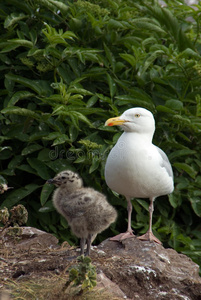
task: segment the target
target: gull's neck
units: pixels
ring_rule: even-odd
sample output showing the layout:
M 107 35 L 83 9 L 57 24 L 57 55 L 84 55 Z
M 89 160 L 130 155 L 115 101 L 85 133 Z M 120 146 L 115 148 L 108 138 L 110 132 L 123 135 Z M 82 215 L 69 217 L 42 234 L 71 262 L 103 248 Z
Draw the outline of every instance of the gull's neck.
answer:
M 131 140 L 131 139 L 136 142 L 143 143 L 141 142 L 145 143 L 152 144 L 153 134 L 155 134 L 151 132 L 147 133 L 131 132 L 124 132 L 121 137 L 124 139 L 128 139 Z

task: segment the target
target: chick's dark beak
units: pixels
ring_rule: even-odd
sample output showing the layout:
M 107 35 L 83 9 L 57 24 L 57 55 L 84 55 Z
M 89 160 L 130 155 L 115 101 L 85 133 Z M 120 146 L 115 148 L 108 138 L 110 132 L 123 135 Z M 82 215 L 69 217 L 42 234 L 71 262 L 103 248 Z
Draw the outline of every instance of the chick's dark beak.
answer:
M 54 182 L 55 184 L 54 179 L 50 179 L 45 182 L 49 184 L 54 184 Z

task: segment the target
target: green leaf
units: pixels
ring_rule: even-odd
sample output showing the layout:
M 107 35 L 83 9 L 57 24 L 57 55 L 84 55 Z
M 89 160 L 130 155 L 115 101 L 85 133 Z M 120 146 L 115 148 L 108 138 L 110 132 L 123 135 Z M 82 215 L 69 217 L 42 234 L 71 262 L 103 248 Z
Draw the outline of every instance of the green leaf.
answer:
M 58 132 L 52 132 L 46 136 L 43 137 L 44 140 L 53 140 L 60 136 L 61 134 Z
M 84 95 L 93 95 L 93 93 L 85 89 L 76 87 L 72 87 L 68 89 L 68 92 L 73 93 Z
M 177 178 L 175 178 L 175 182 L 177 182 L 176 189 L 179 190 L 179 191 L 188 189 L 189 185 L 189 180 L 186 178 L 182 176 L 183 177 Z
M 48 213 L 54 211 L 55 211 L 55 210 L 52 200 L 51 200 L 47 202 L 46 202 L 44 206 L 38 210 L 40 213 Z
M 143 200 L 141 199 L 137 199 L 137 202 L 144 208 L 148 211 L 149 209 L 149 205 L 148 201 Z
M 34 94 L 27 91 L 19 91 L 17 92 L 12 96 L 7 105 L 8 107 L 13 106 L 20 100 L 22 99 L 26 99 L 30 97 L 34 96 Z
M 5 150 L 12 150 L 12 148 L 10 147 L 4 146 L 6 147 L 0 147 L 0 152 L 4 151 Z
M 110 19 L 107 24 L 108 28 L 108 29 L 112 30 L 110 29 L 126 29 L 126 26 L 123 24 L 124 23 L 113 19 Z
M 11 13 L 11 14 L 7 16 L 4 22 L 4 28 L 7 28 L 13 25 L 21 20 L 22 20 L 28 17 L 22 13 L 18 13 L 14 12 L 16 13 Z
M 178 114 L 175 114 L 173 117 L 174 121 L 178 123 L 179 124 L 184 125 L 182 126 L 186 125 L 184 126 L 190 126 L 191 122 L 191 121 L 188 116 L 182 116 Z
M 69 226 L 67 220 L 63 217 L 61 215 L 60 221 L 60 225 L 61 223 L 62 227 L 66 229 L 70 227 Z
M 178 198 L 178 197 L 176 194 L 175 196 L 173 192 L 172 194 L 168 195 L 169 201 L 171 205 L 173 208 L 177 208 L 179 203 Z
M 44 185 L 41 192 L 40 197 L 40 202 L 43 207 L 47 201 L 52 193 L 54 189 L 54 185 L 48 184 L 44 184 Z
M 107 72 L 107 79 L 110 91 L 110 95 L 112 99 L 113 98 L 116 92 L 116 84 L 109 74 Z
M 9 169 L 15 169 L 19 164 L 20 166 L 21 161 L 22 163 L 23 157 L 20 155 L 18 155 L 14 157 L 13 158 L 9 163 L 8 166 Z
M 145 99 L 139 99 L 139 97 L 131 96 L 127 95 L 129 96 L 120 95 L 122 96 L 117 96 L 114 98 L 119 100 L 115 100 L 115 105 L 119 105 L 119 106 L 128 104 L 132 104 L 134 106 L 142 107 L 146 107 L 148 109 L 152 110 L 153 108 L 153 104 L 151 103 L 150 102 L 149 98 Z
M 47 167 L 46 167 L 45 163 L 36 158 L 27 158 L 27 161 L 32 168 L 36 171 L 38 176 L 45 180 L 48 180 L 50 178 L 50 174 Z
M 100 163 L 98 159 L 95 157 L 92 161 L 92 165 L 90 166 L 89 173 L 90 174 L 96 170 L 99 166 Z
M 111 99 L 109 97 L 105 96 L 102 94 L 97 93 L 96 95 L 104 102 L 112 103 Z
M 115 63 L 115 59 L 113 54 L 109 48 L 106 44 L 104 44 L 104 48 L 105 50 L 106 56 L 114 71 Z
M 197 174 L 197 173 L 192 167 L 185 163 L 179 163 L 177 162 L 172 165 L 180 171 L 182 170 L 186 172 L 188 175 L 194 179 L 195 179 L 195 178 Z
M 6 198 L 6 200 L 2 203 L 1 207 L 5 207 L 10 208 L 18 203 L 23 199 L 27 197 L 29 195 L 33 193 L 33 191 L 37 190 L 40 186 L 36 184 L 29 184 L 25 186 L 25 187 L 17 189 L 16 191 L 16 189 L 9 193 L 9 194 Z
M 54 141 L 52 145 L 53 146 L 54 146 L 66 143 L 66 142 L 70 143 L 68 142 L 72 142 L 71 141 L 67 135 L 63 134 L 62 134 L 58 136 Z
M 79 132 L 77 128 L 75 126 L 71 125 L 69 129 L 70 142 L 72 142 L 76 141 L 76 140 L 78 136 Z
M 189 58 L 194 58 L 200 60 L 201 58 L 200 54 L 189 48 L 186 49 L 180 53 L 179 53 L 178 57 L 181 58 L 183 57 L 187 58 L 191 57 Z
M 0 176 L 0 184 L 7 184 L 7 182 L 5 178 L 1 175 Z
M 68 12 L 69 8 L 70 7 L 65 4 L 59 1 L 51 0 L 48 1 L 55 6 L 60 10 L 61 10 L 62 13 L 65 14 Z
M 17 47 L 18 49 L 18 45 L 16 43 L 12 43 L 8 42 L 10 43 L 7 42 L 5 47 L 1 50 L 1 53 L 11 52 L 11 51 L 16 49 Z M 0 48 L 2 46 L 1 42 L 0 44 Z
M 72 111 L 69 113 L 71 117 L 72 116 L 76 117 L 81 121 L 82 121 L 87 124 L 91 127 L 93 127 L 91 123 L 87 117 L 80 113 L 75 111 Z
M 83 290 L 91 287 L 90 280 L 86 279 L 85 279 L 82 284 L 82 288 Z
M 194 211 L 197 216 L 201 217 L 201 201 L 200 197 L 193 197 L 189 196 L 189 199 L 191 203 L 192 207 Z
M 34 46 L 33 43 L 33 42 L 23 39 L 10 39 L 12 40 L 8 40 L 8 43 L 12 44 L 10 45 L 16 44 L 18 48 L 19 47 L 21 46 L 31 48 Z
M 136 88 L 131 90 L 131 95 L 119 95 L 114 98 L 117 99 L 125 101 L 131 101 L 132 104 L 132 101 L 141 100 L 142 100 L 151 104 L 152 104 L 152 108 L 153 107 L 153 103 L 151 97 L 143 91 L 139 89 Z
M 171 109 L 175 110 L 180 111 L 183 109 L 183 103 L 181 101 L 174 99 L 170 99 L 172 100 L 167 100 L 165 105 Z
M 50 159 L 53 159 L 53 161 L 48 161 L 46 164 L 47 166 L 55 172 L 55 174 L 67 169 L 73 170 L 72 169 L 71 162 L 75 162 L 74 161 L 76 158 L 76 156 L 72 156 L 66 151 L 58 152 L 57 148 L 55 146 L 55 150 L 50 151 Z M 70 162 L 66 159 L 70 157 Z M 62 155 L 65 158 L 61 158 Z
M 133 67 L 137 66 L 136 65 L 136 60 L 134 56 L 130 54 L 120 54 L 121 57 L 125 60 Z
M 25 156 L 30 154 L 43 148 L 41 145 L 37 144 L 34 144 L 30 145 L 24 148 L 21 153 L 22 156 Z
M 4 76 L 8 79 L 20 84 L 29 88 L 34 91 L 39 95 L 42 96 L 49 95 L 52 91 L 48 82 L 44 80 L 32 80 L 25 78 L 24 77 L 12 74 L 7 74 Z
M 78 270 L 74 268 L 73 267 L 70 271 L 71 280 L 75 280 L 73 279 L 77 278 L 78 274 Z
M 41 116 L 36 113 L 28 109 L 22 108 L 15 106 L 11 106 L 6 108 L 1 111 L 4 114 L 14 114 L 23 116 L 32 118 L 37 120 L 41 120 Z
M 63 32 L 63 29 L 59 29 L 57 32 L 57 30 L 46 23 L 45 26 L 47 27 L 44 29 L 42 29 L 43 34 L 45 35 L 48 40 L 50 44 L 54 45 L 58 44 L 62 44 L 66 46 L 69 44 L 65 40 L 68 39 L 72 40 L 77 37 L 76 36 L 72 31 L 69 31 Z
M 74 163 L 79 164 L 83 163 L 87 160 L 85 155 L 82 155 L 77 158 L 76 159 L 74 162 Z
M 22 164 L 16 168 L 23 171 L 24 171 L 24 172 L 36 175 L 36 174 L 35 170 L 28 165 L 26 164 Z
M 93 105 L 97 103 L 96 102 L 98 101 L 98 99 L 97 95 L 94 95 L 91 97 L 90 98 L 87 102 L 86 106 L 87 108 L 90 107 L 95 106 Z
M 148 56 L 143 65 L 141 73 L 142 73 L 142 74 L 146 72 L 146 71 L 153 63 L 156 59 L 157 58 L 165 54 L 163 50 L 158 50 L 156 51 L 149 56 Z
M 196 154 L 196 151 L 195 150 L 187 149 L 180 149 L 182 150 L 178 150 L 174 151 L 168 155 L 168 156 L 170 160 L 174 159 L 178 157 L 184 156 L 188 156 L 191 155 Z
M 157 111 L 159 112 L 163 112 L 173 114 L 175 114 L 175 111 L 167 107 L 160 105 L 159 104 L 156 108 Z
M 166 32 L 161 28 L 162 27 L 156 24 L 153 24 L 152 20 L 148 18 L 135 18 L 130 22 L 136 26 L 141 29 L 145 29 L 151 32 L 156 32 L 160 34 L 166 34 Z

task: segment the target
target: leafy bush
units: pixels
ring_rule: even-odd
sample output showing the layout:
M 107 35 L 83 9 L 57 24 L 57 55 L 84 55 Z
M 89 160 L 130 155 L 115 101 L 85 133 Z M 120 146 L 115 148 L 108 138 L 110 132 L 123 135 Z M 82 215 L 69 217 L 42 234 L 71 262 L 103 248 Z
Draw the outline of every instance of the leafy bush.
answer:
M 2 134 L 0 138 L 1 184 L 7 182 L 15 188 L 1 195 L 1 207 L 11 207 L 19 203 L 25 205 L 29 212 L 28 224 L 53 233 L 61 239 L 76 242 L 75 238 L 70 234 L 66 221 L 54 211 L 51 200 L 52 186 L 45 185 L 45 181 L 60 171 L 68 168 L 79 171 L 84 180 L 85 184 L 105 193 L 112 204 L 118 209 L 119 215 L 118 222 L 97 238 L 99 241 L 126 228 L 126 202 L 123 197 L 112 193 L 104 182 L 104 163 L 111 148 L 121 134 L 117 128 L 104 128 L 104 123 L 107 118 L 118 115 L 129 108 L 137 106 L 144 107 L 154 112 L 157 128 L 153 141 L 167 153 L 174 169 L 175 181 L 175 192 L 168 197 L 162 197 L 156 200 L 153 227 L 165 246 L 169 246 L 189 255 L 200 264 L 201 244 L 200 218 L 201 214 L 201 151 L 201 74 L 200 37 L 199 33 L 200 21 L 199 11 L 201 6 L 197 4 L 198 10 L 176 1 L 168 1 L 168 8 L 159 6 L 155 1 L 133 1 L 129 0 L 59 1 L 50 0 L 24 1 L 10 0 L 0 4 L 1 31 L 0 52 L 1 67 L 0 118 Z M 131 224 L 138 234 L 145 232 L 148 225 L 148 200 L 138 199 L 133 202 L 134 211 Z

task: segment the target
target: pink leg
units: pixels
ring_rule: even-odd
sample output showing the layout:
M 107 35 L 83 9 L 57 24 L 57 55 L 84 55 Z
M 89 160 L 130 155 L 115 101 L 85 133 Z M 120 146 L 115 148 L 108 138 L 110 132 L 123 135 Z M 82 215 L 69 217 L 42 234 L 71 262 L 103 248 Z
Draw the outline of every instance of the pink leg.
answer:
M 153 241 L 159 244 L 162 244 L 159 239 L 157 239 L 154 235 L 152 231 L 152 218 L 154 209 L 154 205 L 153 205 L 155 198 L 151 198 L 150 200 L 149 213 L 149 228 L 147 232 L 143 235 L 139 237 L 138 238 L 138 239 L 148 241 Z
M 124 233 L 118 234 L 118 235 L 111 238 L 110 239 L 110 240 L 115 241 L 121 241 L 125 239 L 134 237 L 133 231 L 131 227 L 131 220 L 132 208 L 132 204 L 130 198 L 126 197 L 128 198 L 126 198 L 128 203 L 127 207 L 128 215 L 128 227 L 126 232 Z

